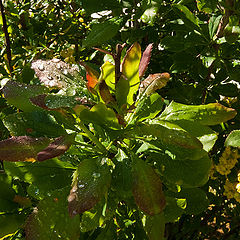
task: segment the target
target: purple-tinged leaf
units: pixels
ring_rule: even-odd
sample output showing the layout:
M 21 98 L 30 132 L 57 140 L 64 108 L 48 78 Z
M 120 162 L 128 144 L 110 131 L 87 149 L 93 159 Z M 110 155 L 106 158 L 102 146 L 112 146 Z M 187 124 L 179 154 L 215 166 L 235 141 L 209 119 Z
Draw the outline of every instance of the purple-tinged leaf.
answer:
M 164 208 L 166 203 L 164 194 L 162 190 L 162 183 L 160 177 L 155 171 L 152 167 L 142 160 L 137 158 L 135 158 L 133 164 L 132 170 L 133 176 L 133 185 L 132 189 L 134 198 L 136 203 L 140 209 L 144 212 L 149 215 L 154 215 L 158 214 L 162 212 Z
M 109 88 L 105 81 L 103 80 L 102 80 L 99 85 L 99 89 L 100 95 L 102 99 L 106 104 L 113 103 L 115 102 L 115 100 L 110 92 Z
M 108 167 L 106 164 L 96 163 L 96 159 L 86 159 L 79 164 L 78 168 L 74 174 L 73 184 L 68 199 L 69 205 L 68 207 L 70 216 L 73 217 L 78 214 L 89 210 L 95 206 L 101 199 L 106 193 L 110 184 L 111 178 L 110 172 Z
M 150 61 L 151 55 L 153 44 L 152 42 L 151 44 L 149 44 L 143 53 L 142 56 L 139 66 L 139 77 L 141 78 L 144 74 L 147 69 L 148 65 Z
M 14 162 L 19 161 L 36 161 L 37 159 L 37 154 L 46 147 L 50 143 L 50 139 L 48 138 L 43 137 L 39 138 L 34 138 L 26 136 L 21 136 L 17 137 L 12 137 L 8 139 L 0 141 L 0 160 L 5 161 L 10 161 Z
M 61 155 L 66 152 L 74 141 L 75 136 L 74 134 L 72 135 L 68 135 L 57 138 L 44 149 L 40 152 L 37 155 L 37 160 L 40 161 L 44 161 Z

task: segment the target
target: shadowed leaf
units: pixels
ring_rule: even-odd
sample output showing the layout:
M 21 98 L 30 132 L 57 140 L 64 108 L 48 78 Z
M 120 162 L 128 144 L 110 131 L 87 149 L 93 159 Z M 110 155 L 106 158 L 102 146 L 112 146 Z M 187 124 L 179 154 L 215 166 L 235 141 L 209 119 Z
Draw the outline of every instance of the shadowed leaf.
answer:
M 73 217 L 78 214 L 86 211 L 94 207 L 101 199 L 105 194 L 110 184 L 111 177 L 110 172 L 107 165 L 103 165 L 100 163 L 96 163 L 95 159 L 86 159 L 80 163 L 78 168 L 76 172 L 74 173 L 73 186 L 71 190 L 68 198 L 69 206 L 69 213 L 71 217 Z
M 162 183 L 159 175 L 155 172 L 153 168 L 142 160 L 137 158 L 138 159 L 134 159 L 132 171 L 133 173 L 133 185 L 132 189 L 134 198 L 136 203 L 140 209 L 149 215 L 154 215 L 158 214 L 162 212 L 165 206 L 165 198 L 162 189 Z

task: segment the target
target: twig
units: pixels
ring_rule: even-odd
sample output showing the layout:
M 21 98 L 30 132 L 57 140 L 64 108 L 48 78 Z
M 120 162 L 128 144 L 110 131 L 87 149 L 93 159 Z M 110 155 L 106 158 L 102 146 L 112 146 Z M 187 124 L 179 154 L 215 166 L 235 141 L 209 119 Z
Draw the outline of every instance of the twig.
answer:
M 12 69 L 11 61 L 12 57 L 11 59 L 11 48 L 10 39 L 8 31 L 8 27 L 7 26 L 5 14 L 4 7 L 2 1 L 3 0 L 0 0 L 0 8 L 2 17 L 3 27 L 3 31 L 5 36 L 5 40 L 7 56 L 9 68 L 10 75 L 12 75 L 13 67 Z

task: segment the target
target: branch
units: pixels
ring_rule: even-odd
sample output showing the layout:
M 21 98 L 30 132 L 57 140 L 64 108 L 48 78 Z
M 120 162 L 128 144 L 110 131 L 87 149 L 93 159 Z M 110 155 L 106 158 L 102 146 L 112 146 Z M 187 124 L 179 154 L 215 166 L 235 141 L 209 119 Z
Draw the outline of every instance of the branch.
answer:
M 5 36 L 5 40 L 7 56 L 9 68 L 10 73 L 12 76 L 13 67 L 12 69 L 11 60 L 11 54 L 10 39 L 7 27 L 6 19 L 5 15 L 4 8 L 2 1 L 3 0 L 0 0 L 0 8 L 2 17 L 3 25 L 3 31 Z

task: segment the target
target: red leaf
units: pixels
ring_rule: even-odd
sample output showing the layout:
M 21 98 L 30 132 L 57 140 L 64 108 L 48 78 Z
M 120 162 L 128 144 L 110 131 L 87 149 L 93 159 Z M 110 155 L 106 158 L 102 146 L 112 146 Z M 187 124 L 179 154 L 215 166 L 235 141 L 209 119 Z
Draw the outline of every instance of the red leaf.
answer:
M 74 140 L 75 135 L 68 135 L 66 136 L 62 136 L 58 138 L 56 138 L 54 142 L 50 143 L 47 147 L 37 154 L 37 159 L 38 161 L 42 161 L 50 159 L 61 155 L 67 151 L 73 142 Z
M 86 70 L 87 87 L 88 87 L 89 91 L 93 92 L 92 90 L 96 85 L 98 83 L 99 73 L 95 70 L 85 63 L 84 62 L 80 62 L 80 63 Z
M 142 56 L 139 66 L 139 77 L 141 78 L 144 74 L 147 68 L 150 61 L 152 48 L 153 47 L 153 43 L 152 43 L 150 44 L 149 44 L 143 53 Z
M 39 138 L 34 138 L 27 136 L 21 136 L 17 137 L 12 137 L 8 139 L 0 141 L 0 160 L 5 161 L 14 161 L 12 162 L 21 161 L 35 161 L 37 158 L 37 153 L 43 149 L 49 144 L 50 140 L 51 139 L 43 137 Z
M 135 201 L 139 208 L 147 214 L 150 215 L 155 215 L 161 213 L 164 208 L 166 203 L 164 193 L 163 195 L 162 187 L 162 183 L 160 177 L 154 170 L 152 167 L 142 160 L 137 158 L 138 159 L 134 159 L 133 168 L 133 188 L 132 188 Z

